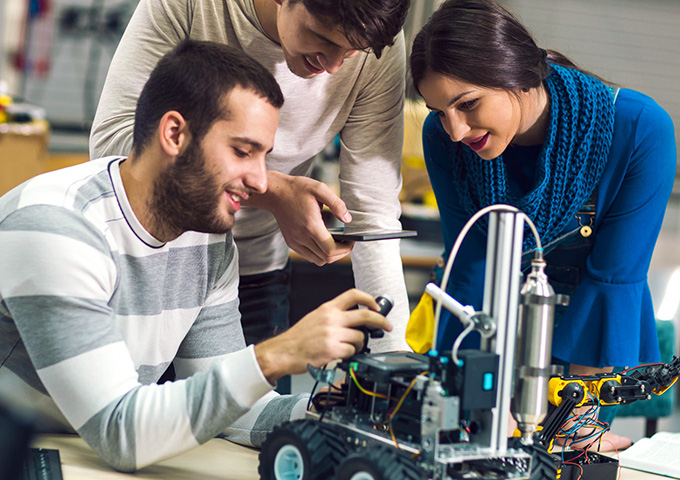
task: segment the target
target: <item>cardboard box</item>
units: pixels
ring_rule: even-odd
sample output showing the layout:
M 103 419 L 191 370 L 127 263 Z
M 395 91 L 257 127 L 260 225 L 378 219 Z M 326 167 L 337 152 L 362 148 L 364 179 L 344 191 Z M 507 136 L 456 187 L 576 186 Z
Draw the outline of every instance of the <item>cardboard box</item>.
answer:
M 25 124 L 6 123 L 0 124 L 0 196 L 25 181 L 45 171 L 48 157 L 49 127 L 47 121 L 36 121 Z

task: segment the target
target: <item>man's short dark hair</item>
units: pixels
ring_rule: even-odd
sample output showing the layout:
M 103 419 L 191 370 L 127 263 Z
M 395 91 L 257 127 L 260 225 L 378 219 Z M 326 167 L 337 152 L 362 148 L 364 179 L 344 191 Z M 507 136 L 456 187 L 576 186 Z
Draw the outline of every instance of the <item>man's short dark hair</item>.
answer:
M 283 95 L 278 84 L 274 78 L 263 66 L 243 52 L 227 45 L 204 41 L 184 40 L 160 60 L 152 72 L 139 97 L 136 110 L 133 137 L 133 150 L 138 154 L 146 148 L 157 129 L 162 116 L 169 111 L 177 111 L 184 117 L 194 140 L 200 141 L 215 121 L 227 117 L 222 100 L 226 94 L 236 87 L 241 87 L 252 91 L 259 95 L 274 107 L 279 108 L 283 105 Z
M 291 4 L 300 3 L 318 20 L 326 23 L 332 27 L 339 27 L 352 46 L 358 49 L 372 51 L 379 59 L 384 48 L 393 44 L 395 38 L 404 26 L 411 0 L 289 0 Z

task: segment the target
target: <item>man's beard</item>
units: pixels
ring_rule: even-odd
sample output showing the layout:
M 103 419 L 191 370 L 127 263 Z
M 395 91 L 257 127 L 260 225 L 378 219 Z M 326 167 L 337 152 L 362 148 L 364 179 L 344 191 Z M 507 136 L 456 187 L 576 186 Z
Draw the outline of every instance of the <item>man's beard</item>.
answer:
M 154 183 L 153 192 L 149 207 L 154 235 L 160 239 L 177 237 L 187 231 L 223 234 L 232 229 L 233 221 L 226 221 L 219 216 L 219 200 L 226 190 L 219 187 L 212 174 L 207 170 L 204 152 L 199 143 L 193 140 L 182 155 L 159 175 Z

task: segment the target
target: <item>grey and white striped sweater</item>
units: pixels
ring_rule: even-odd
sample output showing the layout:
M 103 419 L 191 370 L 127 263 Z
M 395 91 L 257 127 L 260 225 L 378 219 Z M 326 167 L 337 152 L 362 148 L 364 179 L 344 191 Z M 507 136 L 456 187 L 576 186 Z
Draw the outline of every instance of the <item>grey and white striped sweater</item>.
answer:
M 129 472 L 191 448 L 221 434 L 241 443 L 257 445 L 274 424 L 303 415 L 305 398 L 276 395 L 258 367 L 252 347 L 246 348 L 238 314 L 238 271 L 237 252 L 231 235 L 209 235 L 189 231 L 170 243 L 160 243 L 140 225 L 130 208 L 119 173 L 120 157 L 110 157 L 39 176 L 10 191 L 0 199 L 0 381 L 9 375 L 21 378 L 36 395 L 48 395 L 71 426 L 113 467 Z M 172 361 L 180 380 L 159 385 L 154 384 Z

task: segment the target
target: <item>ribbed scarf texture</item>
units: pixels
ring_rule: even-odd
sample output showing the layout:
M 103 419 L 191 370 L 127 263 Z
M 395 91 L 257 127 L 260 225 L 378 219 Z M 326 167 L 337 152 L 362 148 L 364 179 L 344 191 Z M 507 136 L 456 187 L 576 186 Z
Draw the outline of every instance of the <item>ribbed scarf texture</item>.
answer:
M 489 161 L 482 159 L 468 147 L 460 142 L 455 144 L 453 150 L 454 163 L 453 168 L 454 184 L 458 190 L 463 207 L 471 215 L 486 206 L 501 203 L 513 205 L 528 215 L 535 224 L 544 245 L 557 237 L 581 206 L 589 197 L 597 184 L 604 169 L 611 145 L 614 122 L 614 105 L 612 93 L 604 83 L 576 70 L 551 64 L 551 73 L 545 81 L 550 99 L 550 123 L 545 141 L 539 155 L 533 188 L 523 198 L 516 198 L 508 187 L 503 155 Z M 524 252 L 535 247 L 536 243 L 533 235 L 524 235 Z M 483 219 L 482 228 L 486 230 L 487 219 Z

